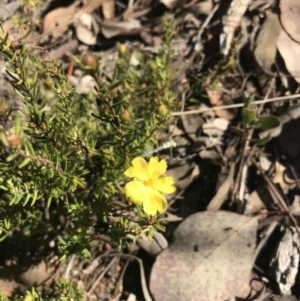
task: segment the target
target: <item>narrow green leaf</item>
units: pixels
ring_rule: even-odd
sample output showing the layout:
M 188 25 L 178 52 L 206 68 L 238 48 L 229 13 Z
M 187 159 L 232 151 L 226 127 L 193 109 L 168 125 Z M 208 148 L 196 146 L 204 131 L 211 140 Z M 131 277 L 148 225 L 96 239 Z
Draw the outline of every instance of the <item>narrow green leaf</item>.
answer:
M 38 191 L 36 190 L 35 189 L 32 197 L 31 205 L 32 207 L 35 203 L 37 199 L 38 195 Z
M 51 204 L 52 198 L 54 197 L 50 196 L 47 201 L 47 208 L 49 208 Z
M 239 135 L 239 136 L 244 137 L 246 136 L 246 134 L 245 130 L 242 129 L 237 127 L 232 126 L 230 127 L 232 131 Z
M 67 257 L 67 255 L 65 254 L 60 258 L 60 262 L 63 263 L 66 261 Z
M 65 240 L 60 236 L 58 236 L 58 239 L 60 243 L 61 244 L 65 246 L 67 246 L 67 244 Z
M 15 126 L 15 132 L 16 134 L 20 134 L 21 132 L 21 119 L 19 113 L 16 117 Z
M 88 248 L 87 250 L 86 248 L 82 250 L 81 255 L 86 259 L 91 259 L 92 258 L 91 254 L 88 250 Z
M 25 200 L 23 204 L 23 206 L 27 206 L 26 205 L 30 199 L 31 198 L 31 194 L 27 193 Z
M 9 162 L 13 161 L 15 158 L 19 156 L 19 155 L 17 152 L 11 155 L 6 158 L 6 161 Z
M 0 242 L 4 241 L 9 235 L 11 233 L 8 233 L 4 235 L 5 236 L 0 237 Z
M 20 169 L 24 167 L 31 162 L 31 159 L 27 157 L 28 158 L 26 158 L 22 161 L 23 162 L 19 164 L 18 167 L 19 169 L 20 167 Z

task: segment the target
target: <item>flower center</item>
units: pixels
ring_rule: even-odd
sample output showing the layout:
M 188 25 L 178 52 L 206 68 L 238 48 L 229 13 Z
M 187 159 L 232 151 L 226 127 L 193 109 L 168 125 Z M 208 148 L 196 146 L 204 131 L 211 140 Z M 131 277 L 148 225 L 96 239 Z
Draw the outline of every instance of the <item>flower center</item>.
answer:
M 148 179 L 148 180 L 143 182 L 144 185 L 147 186 L 152 186 L 153 184 L 153 180 L 152 179 Z

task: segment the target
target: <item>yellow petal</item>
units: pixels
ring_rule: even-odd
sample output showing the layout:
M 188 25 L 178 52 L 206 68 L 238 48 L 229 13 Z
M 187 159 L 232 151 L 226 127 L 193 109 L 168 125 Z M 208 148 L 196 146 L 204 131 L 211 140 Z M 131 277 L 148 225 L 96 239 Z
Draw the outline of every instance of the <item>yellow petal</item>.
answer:
M 153 189 L 152 189 L 150 194 L 148 194 L 148 197 L 144 199 L 143 206 L 144 212 L 148 215 L 152 215 L 152 216 L 156 215 L 157 211 L 161 213 L 165 212 L 167 208 L 167 202 L 164 196 L 164 195 Z
M 149 178 L 154 180 L 158 178 L 160 176 L 165 173 L 167 169 L 167 165 L 166 160 L 162 159 L 164 160 L 159 161 L 158 157 L 152 157 L 149 162 L 148 165 L 148 174 Z
M 147 195 L 147 189 L 143 184 L 142 182 L 135 180 L 126 184 L 124 188 L 124 192 L 127 198 L 129 198 L 131 202 L 137 205 L 141 205 L 144 201 L 144 197 L 146 193 Z
M 153 187 L 163 193 L 167 193 L 168 194 L 172 193 L 176 191 L 176 187 L 173 186 L 173 185 L 175 182 L 175 178 L 166 176 L 161 176 L 160 178 L 156 180 L 153 184 Z
M 127 169 L 124 173 L 127 177 L 132 178 L 136 178 L 141 181 L 145 181 L 148 180 L 147 169 L 147 164 L 146 160 L 140 157 L 138 157 L 132 160 L 132 164 L 133 166 Z

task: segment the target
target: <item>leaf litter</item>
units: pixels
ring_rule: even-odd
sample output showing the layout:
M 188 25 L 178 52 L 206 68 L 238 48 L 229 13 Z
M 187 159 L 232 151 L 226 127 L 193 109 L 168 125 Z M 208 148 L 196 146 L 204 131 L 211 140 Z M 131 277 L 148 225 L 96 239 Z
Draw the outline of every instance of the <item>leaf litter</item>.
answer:
M 116 246 L 105 234 L 101 234 L 95 248 L 90 250 L 94 260 L 88 263 L 73 257 L 64 265 L 60 265 L 57 273 L 47 275 L 54 281 L 66 275 L 73 278 L 86 292 L 86 300 L 200 300 L 224 300 L 236 297 L 248 300 L 291 300 L 299 297 L 299 239 L 298 235 L 300 152 L 298 132 L 299 124 L 299 27 L 300 14 L 298 0 L 254 1 L 248 0 L 192 1 L 94 1 L 87 7 L 88 1 L 67 1 L 63 4 L 49 0 L 32 10 L 36 32 L 32 32 L 32 37 L 45 33 L 44 38 L 32 40 L 31 46 L 43 45 L 67 70 L 70 63 L 70 54 L 81 57 L 86 51 L 93 51 L 99 59 L 104 80 L 111 81 L 118 52 L 118 45 L 125 42 L 129 53 L 143 52 L 153 57 L 162 41 L 162 18 L 164 13 L 173 14 L 177 25 L 177 37 L 174 44 L 174 89 L 180 99 L 177 112 L 173 112 L 174 118 L 151 152 L 168 160 L 170 168 L 167 173 L 177 179 L 177 194 L 168 199 L 169 208 L 165 218 L 168 223 L 166 234 L 156 233 L 152 242 L 140 238 L 136 244 L 129 243 L 128 252 L 134 257 L 122 259 L 123 252 L 116 253 Z M 11 24 L 26 14 L 17 1 L 5 0 L 0 5 L 0 19 L 14 37 L 21 35 Z M 27 288 L 31 285 L 29 272 L 21 275 L 16 271 L 11 280 L 6 282 L 7 273 L 0 274 L 0 287 L 9 295 L 15 287 Z M 90 78 L 84 77 L 79 69 L 71 72 L 70 81 L 76 85 L 78 93 L 85 94 L 94 88 Z M 4 87 L 5 99 L 19 103 L 5 75 L 5 63 L 1 61 L 0 80 Z M 141 291 L 136 290 L 133 285 L 125 285 L 130 276 L 141 281 Z M 238 106 L 243 106 L 251 96 L 254 100 L 244 115 Z M 116 289 L 119 282 L 125 281 L 122 296 Z M 138 55 L 132 56 L 132 64 L 139 65 Z M 152 261 L 141 255 L 141 250 L 151 255 Z M 138 262 L 138 269 L 128 262 L 133 259 Z M 279 127 L 274 120 L 270 115 L 280 118 Z M 151 273 L 149 282 L 144 267 Z M 268 142 L 260 148 L 257 142 Z M 34 277 L 42 279 L 41 275 L 37 272 Z M 257 100 L 264 100 L 254 106 Z M 279 101 L 269 101 L 279 97 Z

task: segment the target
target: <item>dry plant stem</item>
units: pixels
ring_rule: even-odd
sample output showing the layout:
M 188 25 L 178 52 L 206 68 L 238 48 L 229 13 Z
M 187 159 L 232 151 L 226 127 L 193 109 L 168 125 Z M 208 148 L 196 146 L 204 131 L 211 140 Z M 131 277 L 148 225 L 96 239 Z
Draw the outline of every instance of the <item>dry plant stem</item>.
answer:
M 122 294 L 120 293 L 116 295 L 117 296 L 110 301 L 119 301 Z
M 241 107 L 244 107 L 244 103 L 238 103 L 240 104 L 225 105 L 221 106 L 217 106 L 209 108 L 204 108 L 196 110 L 192 110 L 183 112 L 174 112 L 173 111 L 172 116 L 178 116 L 194 114 L 199 114 L 208 111 L 212 111 L 222 109 L 229 109 Z M 261 100 L 254 101 L 251 103 L 256 104 L 262 104 L 270 102 L 280 101 L 289 100 L 293 99 L 300 98 L 300 93 L 294 95 L 278 97 Z
M 142 261 L 141 259 L 133 255 L 129 254 L 122 254 L 118 255 L 124 258 L 127 258 L 136 260 L 138 263 L 140 268 L 141 280 L 142 289 L 145 301 L 153 301 L 149 293 L 146 282 L 145 274 Z
M 72 269 L 76 256 L 77 255 L 72 255 L 70 260 L 67 266 L 65 273 L 65 280 L 67 280 L 69 278 L 71 269 Z
M 245 185 L 248 168 L 248 165 L 246 164 L 244 164 L 243 168 L 242 166 L 241 177 L 241 182 L 239 192 L 239 197 L 238 195 L 239 200 L 243 200 L 245 192 L 245 186 L 247 185 Z
M 123 281 L 125 273 L 129 265 L 130 261 L 130 259 L 128 258 L 125 263 L 122 270 L 116 285 L 115 292 L 114 290 L 114 295 L 118 295 L 117 294 L 122 292 L 123 290 Z
M 239 207 L 238 212 L 242 212 L 244 205 L 243 203 L 245 186 L 246 177 L 248 169 L 248 165 L 244 163 L 246 163 L 248 156 L 246 156 L 254 131 L 254 130 L 255 129 L 251 128 L 248 133 L 244 146 L 241 161 L 239 170 L 237 178 L 235 182 L 236 183 L 234 187 L 232 195 L 235 200 L 237 193 L 238 190 L 240 190 L 239 197 Z M 270 94 L 275 82 L 275 78 L 273 78 L 269 88 L 265 97 L 265 100 L 267 100 Z M 256 115 L 260 115 L 262 111 L 264 103 L 259 108 Z
M 50 54 L 45 48 L 38 46 L 31 46 L 27 48 L 30 49 L 39 49 L 43 51 L 47 54 L 49 61 L 49 63 L 52 59 L 51 55 Z
M 101 280 L 105 275 L 112 265 L 113 265 L 117 258 L 117 256 L 113 258 L 103 271 L 95 281 L 88 292 L 89 295 L 92 294 L 92 293 L 95 289 Z
M 251 159 L 252 163 L 256 166 L 262 176 L 271 190 L 276 197 L 280 204 L 280 206 L 288 215 L 292 222 L 295 227 L 299 237 L 300 239 L 300 233 L 297 222 L 293 215 L 290 212 L 288 207 L 283 198 L 272 181 L 266 176 L 264 172 L 256 161 L 254 157 L 251 157 Z
M 215 13 L 218 9 L 220 5 L 220 3 L 218 3 L 218 5 L 217 3 L 209 14 L 204 22 L 201 27 L 198 33 L 197 38 L 197 42 L 200 43 L 201 43 L 201 37 L 205 29 L 206 28 L 213 17 Z

